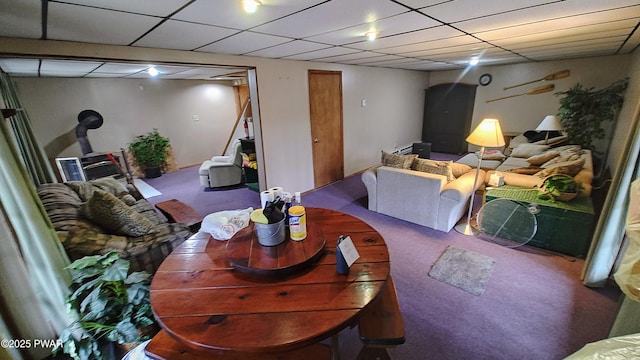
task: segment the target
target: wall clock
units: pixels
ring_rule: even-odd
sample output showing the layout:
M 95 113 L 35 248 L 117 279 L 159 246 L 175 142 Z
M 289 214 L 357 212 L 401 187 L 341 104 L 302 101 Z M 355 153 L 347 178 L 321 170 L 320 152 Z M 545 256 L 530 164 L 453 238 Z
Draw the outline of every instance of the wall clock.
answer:
M 479 79 L 479 84 L 483 86 L 489 85 L 490 84 L 492 80 L 492 76 L 490 74 L 486 73 L 484 74 L 482 74 Z

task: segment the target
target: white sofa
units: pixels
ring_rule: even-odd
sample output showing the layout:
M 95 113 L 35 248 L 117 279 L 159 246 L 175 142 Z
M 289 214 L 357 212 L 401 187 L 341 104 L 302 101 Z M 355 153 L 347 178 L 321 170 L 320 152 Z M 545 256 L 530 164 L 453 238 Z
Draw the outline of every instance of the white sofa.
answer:
M 448 233 L 452 228 L 467 211 L 469 200 L 471 195 L 483 181 L 486 173 L 481 169 L 478 178 L 478 183 L 474 187 L 475 170 L 471 170 L 452 181 L 448 182 L 446 176 L 433 174 L 412 170 L 384 166 L 380 166 L 366 170 L 361 177 L 366 187 L 368 195 L 368 209 L 374 211 Z

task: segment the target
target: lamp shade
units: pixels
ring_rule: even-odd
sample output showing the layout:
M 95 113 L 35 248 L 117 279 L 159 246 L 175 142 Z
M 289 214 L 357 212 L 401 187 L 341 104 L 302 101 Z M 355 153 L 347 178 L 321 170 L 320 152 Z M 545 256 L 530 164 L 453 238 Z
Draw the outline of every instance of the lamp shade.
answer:
M 554 115 L 547 115 L 543 120 L 538 126 L 535 130 L 538 131 L 561 131 L 564 129 L 563 128 L 558 118 Z
M 505 145 L 503 133 L 499 121 L 496 119 L 485 118 L 481 122 L 465 140 L 472 145 L 488 147 L 500 147 Z

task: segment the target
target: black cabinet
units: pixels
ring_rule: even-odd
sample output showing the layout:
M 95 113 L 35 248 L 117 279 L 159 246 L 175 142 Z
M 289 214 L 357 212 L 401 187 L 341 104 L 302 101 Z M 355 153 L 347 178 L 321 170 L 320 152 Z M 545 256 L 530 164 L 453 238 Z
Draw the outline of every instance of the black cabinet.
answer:
M 441 84 L 432 86 L 425 90 L 425 99 L 424 118 L 422 134 L 422 141 L 431 143 L 431 151 L 458 154 L 467 152 L 468 144 L 464 141 L 470 131 L 477 85 L 453 83 L 449 84 Z

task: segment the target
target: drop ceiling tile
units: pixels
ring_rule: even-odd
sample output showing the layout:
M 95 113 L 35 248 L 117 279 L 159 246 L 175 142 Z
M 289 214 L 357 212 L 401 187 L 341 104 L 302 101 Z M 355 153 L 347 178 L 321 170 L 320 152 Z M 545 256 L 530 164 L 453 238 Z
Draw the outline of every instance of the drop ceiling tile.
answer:
M 277 19 L 292 13 L 300 11 L 322 2 L 322 0 L 261 0 L 262 4 L 254 14 L 247 14 L 242 10 L 241 1 L 235 0 L 197 0 L 176 14 L 173 18 L 176 19 L 237 29 L 248 29 Z
M 426 43 L 420 43 L 419 46 L 413 45 L 401 46 L 396 48 L 386 49 L 388 50 L 392 50 L 397 54 L 401 54 L 405 56 L 415 56 L 417 57 L 434 54 L 444 53 L 452 51 L 465 49 L 466 50 L 479 50 L 491 46 L 486 44 L 471 36 L 459 36 L 457 37 L 425 42 Z M 408 50 L 415 50 L 413 51 L 406 51 Z
M 94 74 L 98 74 L 102 73 L 109 74 L 128 74 L 143 71 L 147 69 L 151 64 L 136 64 L 114 63 L 105 63 L 93 71 Z
M 379 19 L 406 12 L 407 8 L 387 0 L 371 0 L 365 1 L 343 0 L 339 1 L 329 1 L 308 9 L 257 27 L 253 30 L 267 33 L 295 38 L 304 38 L 361 24 L 371 23 Z
M 294 40 L 282 44 L 245 54 L 245 55 L 254 56 L 274 58 L 280 58 L 302 53 L 324 49 L 331 46 L 302 40 Z
M 347 54 L 329 57 L 317 59 L 320 61 L 335 62 L 345 62 L 351 60 L 357 60 L 371 58 L 375 57 L 386 56 L 383 54 L 367 51 L 359 51 L 359 50 L 355 52 Z
M 595 45 L 606 45 L 608 44 L 620 46 L 626 40 L 627 36 L 625 33 L 621 35 L 617 36 L 591 38 L 575 39 L 565 42 L 555 42 L 545 41 L 525 43 L 512 46 L 510 49 L 517 52 L 527 51 L 531 50 L 531 51 L 547 49 L 574 47 L 582 46 L 586 44 Z
M 465 34 L 453 28 L 445 26 L 438 26 L 438 27 L 392 36 L 379 38 L 374 41 L 364 41 L 347 45 L 350 47 L 363 50 L 379 50 L 412 44 L 423 43 L 428 41 L 446 38 L 452 38 L 463 35 Z
M 640 31 L 635 31 L 627 40 L 625 44 L 621 47 L 620 52 L 624 54 L 629 53 L 630 53 L 635 50 L 640 46 Z
M 604 48 L 599 47 L 594 49 L 588 49 L 588 48 L 577 50 L 579 49 L 568 51 L 561 49 L 556 50 L 552 51 L 548 51 L 537 53 L 529 53 L 525 54 L 528 58 L 537 61 L 542 61 L 546 60 L 557 59 L 560 55 L 564 59 L 596 56 L 605 56 L 613 54 L 618 47 Z
M 0 68 L 4 71 L 11 74 L 18 72 L 32 72 L 37 73 L 39 67 L 40 61 L 36 59 L 22 59 L 0 58 Z
M 369 23 L 361 24 L 343 29 L 309 37 L 308 40 L 316 41 L 329 44 L 340 45 L 351 43 L 358 41 L 367 40 L 366 33 L 370 31 L 378 32 L 379 37 L 396 35 L 402 33 L 434 27 L 441 24 L 423 15 L 413 12 L 396 15 Z
M 92 71 L 102 65 L 102 62 L 79 61 L 63 60 L 50 60 L 47 59 L 43 60 L 40 68 L 42 72 L 54 72 L 58 71 L 63 72 L 84 72 L 84 73 Z
M 380 61 L 365 62 L 363 65 L 372 66 L 387 66 L 398 65 L 414 63 L 418 60 L 413 58 L 407 58 L 399 57 L 396 59 L 392 59 Z
M 519 51 L 520 54 L 534 59 L 540 56 L 558 55 L 563 53 L 568 55 L 571 54 L 584 54 L 593 51 L 602 54 L 613 54 L 618 48 L 620 44 L 618 43 L 598 44 L 586 42 L 581 44 L 568 46 L 525 49 Z
M 403 58 L 398 56 L 392 55 L 380 55 L 382 56 L 366 58 L 349 60 L 344 63 L 358 65 L 371 63 L 384 61 L 389 60 L 396 60 L 401 58 Z
M 299 54 L 286 57 L 283 59 L 300 60 L 313 60 L 335 56 L 343 55 L 352 53 L 357 50 L 350 49 L 341 47 L 331 47 L 323 49 Z
M 556 29 L 550 29 L 546 31 L 533 33 L 527 35 L 515 36 L 505 33 L 507 37 L 498 39 L 491 38 L 491 36 L 486 36 L 482 34 L 483 39 L 487 40 L 496 45 L 506 47 L 523 43 L 544 42 L 565 42 L 575 40 L 579 40 L 586 37 L 590 37 L 594 38 L 599 37 L 612 36 L 631 33 L 639 21 L 634 19 L 627 20 L 580 26 L 568 28 Z
M 40 38 L 42 34 L 41 9 L 42 2 L 38 0 L 3 0 L 1 5 L 2 9 L 0 12 L 0 36 L 28 38 Z
M 126 74 L 119 73 L 115 73 L 101 72 L 100 73 L 96 72 L 90 72 L 92 73 L 88 73 L 83 77 L 88 78 L 121 78 L 126 76 Z
M 404 45 L 383 49 L 387 52 L 392 52 L 396 54 L 411 55 L 415 53 L 437 49 L 448 48 L 456 46 L 469 45 L 477 46 L 483 42 L 471 36 L 465 35 L 451 37 L 434 40 Z
M 453 23 L 465 20 L 484 17 L 495 14 L 503 14 L 507 15 L 515 10 L 522 9 L 529 9 L 533 7 L 554 2 L 554 0 L 484 0 L 480 3 L 476 0 L 455 0 L 441 3 L 421 10 L 421 12 L 433 17 L 445 23 Z
M 594 0 L 580 0 L 580 6 L 576 6 L 573 1 L 562 1 L 551 4 L 504 14 L 499 14 L 473 20 L 456 23 L 455 26 L 469 33 L 478 33 L 507 28 L 511 31 L 525 26 L 539 29 L 562 28 L 597 23 L 614 20 L 621 16 L 625 18 L 638 17 L 640 13 L 640 5 L 629 5 L 629 0 L 612 0 L 608 1 Z
M 239 32 L 236 30 L 208 25 L 198 24 L 172 20 L 167 20 L 142 38 L 132 45 L 137 46 L 184 50 L 190 50 L 198 48 L 232 35 Z
M 159 22 L 159 18 L 120 12 L 51 2 L 49 2 L 48 19 L 48 39 L 75 41 L 105 44 L 128 45 Z
M 199 51 L 238 55 L 253 52 L 257 50 L 262 49 L 292 41 L 290 39 L 282 37 L 251 32 L 241 32 L 241 33 L 231 36 L 206 46 L 196 49 Z
M 129 12 L 164 17 L 169 15 L 179 9 L 191 0 L 155 0 L 151 3 L 143 1 L 119 0 L 65 0 L 66 3 L 82 5 L 94 7 Z
M 402 4 L 410 8 L 415 9 L 420 9 L 432 6 L 443 3 L 450 2 L 451 2 L 455 0 L 398 0 L 397 2 Z

